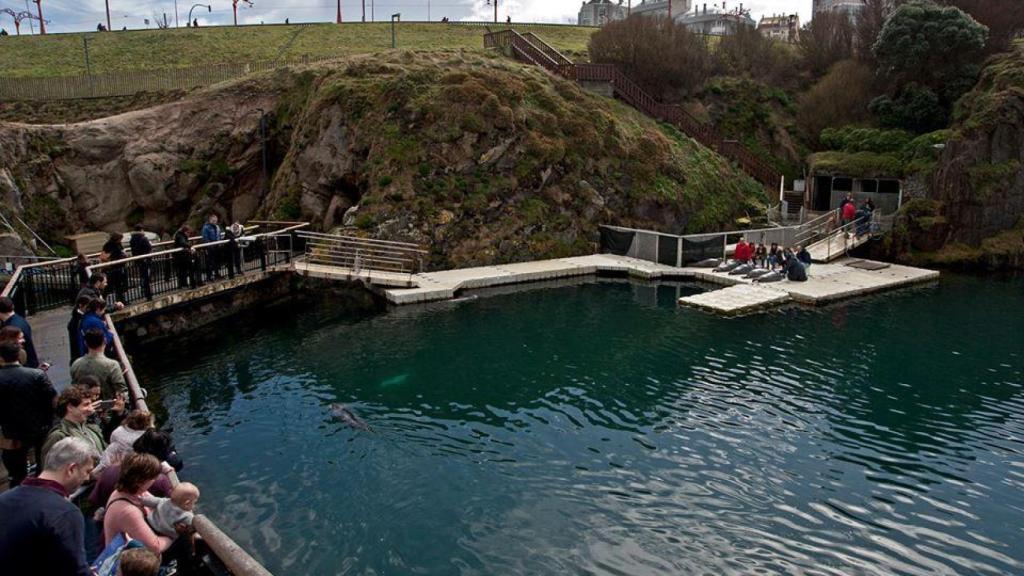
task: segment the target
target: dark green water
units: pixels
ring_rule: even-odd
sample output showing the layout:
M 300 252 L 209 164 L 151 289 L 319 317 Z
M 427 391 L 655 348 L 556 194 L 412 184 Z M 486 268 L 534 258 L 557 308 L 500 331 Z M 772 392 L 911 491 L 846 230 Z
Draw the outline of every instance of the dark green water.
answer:
M 215 326 L 223 339 L 180 342 L 147 359 L 141 377 L 166 410 L 187 465 L 184 476 L 202 487 L 201 508 L 278 574 L 1024 574 L 1024 281 L 948 277 L 937 287 L 917 288 L 821 309 L 792 308 L 752 317 L 725 319 L 673 306 L 676 289 L 605 281 L 355 317 L 324 303 L 309 312 L 287 305 Z M 345 402 L 373 426 L 373 433 L 355 431 L 329 419 L 330 402 Z

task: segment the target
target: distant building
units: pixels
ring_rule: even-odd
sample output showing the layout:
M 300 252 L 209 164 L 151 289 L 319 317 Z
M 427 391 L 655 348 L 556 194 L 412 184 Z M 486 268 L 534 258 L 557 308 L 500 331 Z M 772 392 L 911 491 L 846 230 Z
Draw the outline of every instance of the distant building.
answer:
M 846 14 L 851 21 L 856 21 L 861 11 L 865 8 L 865 4 L 864 0 L 813 0 L 813 16 L 825 12 L 834 12 Z
M 651 1 L 645 0 L 632 7 L 632 13 L 648 16 L 657 16 L 668 17 L 671 8 L 672 19 L 688 28 L 692 32 L 700 34 L 721 36 L 733 34 L 739 27 L 745 26 L 751 28 L 756 28 L 756 22 L 749 16 L 749 10 L 745 10 L 742 3 L 738 3 L 736 8 L 727 11 L 727 1 L 695 4 L 690 0 L 671 0 L 671 4 L 666 0 L 657 0 Z
M 750 15 L 749 10 L 745 10 L 740 2 L 738 7 L 730 10 L 726 9 L 727 3 L 723 0 L 720 7 L 714 2 L 710 9 L 705 2 L 679 17 L 673 17 L 679 22 L 688 28 L 691 32 L 716 36 L 724 36 L 734 34 L 738 30 L 744 27 L 752 29 L 756 28 L 756 23 Z
M 626 19 L 628 10 L 621 0 L 614 3 L 610 0 L 591 0 L 588 2 L 584 0 L 578 15 L 578 25 L 583 26 L 602 26 L 610 22 L 618 20 Z
M 758 31 L 764 36 L 770 39 L 788 43 L 793 43 L 799 41 L 799 32 L 800 24 L 798 14 L 791 14 L 789 15 L 783 15 L 763 16 L 757 26 Z
M 660 16 L 667 17 L 669 14 L 669 2 L 665 0 L 653 0 L 655 1 L 642 0 L 640 3 L 632 6 L 632 13 L 648 16 Z M 674 19 L 676 19 L 689 11 L 691 4 L 691 0 L 672 0 L 671 5 L 671 12 Z

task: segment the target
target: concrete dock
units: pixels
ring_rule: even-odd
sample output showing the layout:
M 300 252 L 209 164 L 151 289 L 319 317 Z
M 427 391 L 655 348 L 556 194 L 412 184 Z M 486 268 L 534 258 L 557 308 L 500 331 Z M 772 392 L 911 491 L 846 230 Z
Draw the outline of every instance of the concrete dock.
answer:
M 935 280 L 940 276 L 938 272 L 910 267 L 845 258 L 830 264 L 816 264 L 811 267 L 808 281 L 758 284 L 751 280 L 712 271 L 706 268 L 673 267 L 623 256 L 600 254 L 596 255 L 415 274 L 405 277 L 411 284 L 406 288 L 388 288 L 383 292 L 391 303 L 401 305 L 450 299 L 467 290 L 554 279 L 609 273 L 625 274 L 639 279 L 690 279 L 731 287 L 682 298 L 679 303 L 725 314 L 743 314 L 791 302 L 813 305 L 822 304 L 869 293 Z

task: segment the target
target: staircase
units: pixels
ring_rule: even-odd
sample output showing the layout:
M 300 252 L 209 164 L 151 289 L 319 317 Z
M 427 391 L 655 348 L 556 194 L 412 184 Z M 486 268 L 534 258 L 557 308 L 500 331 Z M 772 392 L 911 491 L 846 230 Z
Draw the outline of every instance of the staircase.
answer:
M 508 50 L 517 59 L 544 68 L 553 73 L 578 82 L 597 81 L 609 83 L 619 98 L 649 116 L 672 124 L 689 137 L 735 162 L 752 177 L 774 192 L 779 187 L 783 177 L 779 171 L 758 157 L 739 142 L 726 139 L 711 126 L 695 118 L 680 106 L 660 103 L 646 92 L 615 65 L 605 64 L 578 64 L 574 63 L 533 33 L 520 34 L 511 29 L 484 34 L 484 47 Z

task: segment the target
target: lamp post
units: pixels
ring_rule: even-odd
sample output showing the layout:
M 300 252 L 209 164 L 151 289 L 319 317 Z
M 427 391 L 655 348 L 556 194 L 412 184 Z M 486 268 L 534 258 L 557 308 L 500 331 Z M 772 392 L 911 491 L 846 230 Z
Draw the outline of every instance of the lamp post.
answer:
M 494 23 L 498 23 L 498 0 L 487 0 L 486 5 L 491 5 L 493 1 L 494 11 Z
M 107 27 L 107 31 L 111 31 L 111 21 L 109 4 L 109 0 L 105 0 L 106 15 Z
M 392 44 L 392 48 L 396 48 L 397 43 L 396 40 L 396 31 L 395 24 L 396 20 L 400 21 L 401 13 L 391 14 L 391 26 Z
M 236 26 L 238 25 L 237 20 L 237 7 L 239 2 L 242 2 L 246 4 L 251 7 L 253 6 L 253 0 L 232 0 L 233 12 L 234 25 Z
M 199 4 L 195 4 L 190 8 L 188 16 L 187 27 L 192 21 L 192 11 L 197 7 L 203 6 L 207 8 L 208 12 L 212 12 L 212 6 L 210 5 Z
M 45 21 L 43 18 L 43 14 L 41 4 L 41 0 L 33 0 L 33 2 L 37 4 L 38 10 L 38 17 L 40 24 L 40 35 L 46 35 L 45 25 Z
M 342 22 L 342 11 L 341 0 L 337 0 L 337 12 L 336 23 L 341 24 Z

